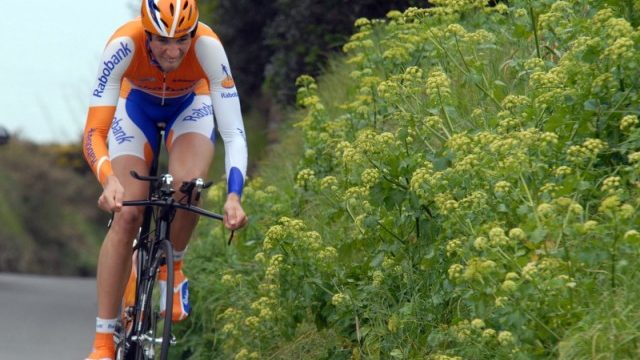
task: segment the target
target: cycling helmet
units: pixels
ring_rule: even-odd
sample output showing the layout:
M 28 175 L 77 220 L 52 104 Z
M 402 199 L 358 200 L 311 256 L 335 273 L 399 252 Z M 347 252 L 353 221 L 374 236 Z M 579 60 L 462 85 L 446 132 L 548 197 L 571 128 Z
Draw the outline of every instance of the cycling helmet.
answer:
M 189 33 L 194 30 L 198 23 L 198 8 L 195 0 L 142 0 L 141 13 L 141 17 L 143 26 L 146 31 L 160 36 L 172 38 L 177 38 Z

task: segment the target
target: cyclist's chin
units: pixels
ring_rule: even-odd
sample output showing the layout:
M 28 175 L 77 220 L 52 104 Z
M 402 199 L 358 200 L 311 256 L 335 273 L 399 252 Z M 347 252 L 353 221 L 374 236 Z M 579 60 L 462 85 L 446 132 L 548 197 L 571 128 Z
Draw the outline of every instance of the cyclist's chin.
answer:
M 160 64 L 162 68 L 165 72 L 170 72 L 175 70 L 179 67 L 181 63 L 181 58 L 180 60 L 174 61 L 164 61 L 160 62 Z

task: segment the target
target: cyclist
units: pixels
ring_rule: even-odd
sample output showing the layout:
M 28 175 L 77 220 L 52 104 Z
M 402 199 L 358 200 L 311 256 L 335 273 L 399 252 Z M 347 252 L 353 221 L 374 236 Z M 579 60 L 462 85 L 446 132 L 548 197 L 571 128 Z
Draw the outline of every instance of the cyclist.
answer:
M 83 139 L 83 153 L 104 190 L 98 200 L 99 207 L 116 215 L 101 247 L 97 270 L 98 312 L 93 350 L 87 359 L 114 359 L 113 332 L 127 281 L 134 281 L 131 270 L 132 242 L 141 224 L 143 209 L 139 207 L 122 207 L 122 201 L 146 198 L 149 184 L 134 179 L 128 174 L 133 170 L 146 175 L 154 155 L 156 123 L 163 122 L 166 126 L 164 142 L 169 155 L 168 169 L 177 184 L 199 177 L 205 178 L 213 157 L 216 126 L 224 142 L 228 193 L 224 206 L 224 225 L 230 229 L 238 229 L 248 222 L 241 204 L 241 198 L 247 162 L 247 148 L 238 95 L 223 46 L 215 33 L 199 20 L 196 0 L 142 0 L 141 16 L 125 24 L 114 33 L 105 47 L 91 98 Z M 172 224 L 171 237 L 174 248 L 175 290 L 172 317 L 175 322 L 184 319 L 189 313 L 187 280 L 182 272 L 182 262 L 189 238 L 197 222 L 196 215 L 179 210 Z M 162 286 L 162 270 L 159 279 Z

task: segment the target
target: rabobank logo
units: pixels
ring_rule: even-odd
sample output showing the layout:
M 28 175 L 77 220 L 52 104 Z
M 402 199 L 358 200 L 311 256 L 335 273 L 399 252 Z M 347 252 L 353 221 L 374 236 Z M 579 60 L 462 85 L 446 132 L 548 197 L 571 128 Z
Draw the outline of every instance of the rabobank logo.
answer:
M 184 117 L 182 121 L 194 121 L 194 122 L 200 119 L 208 116 L 213 115 L 213 106 L 208 104 L 203 104 L 203 106 L 199 108 L 192 109 L 192 110 L 191 114 Z
M 96 129 L 94 128 L 90 128 L 86 135 L 85 146 L 85 151 L 89 164 L 93 167 L 97 162 L 97 157 L 94 149 L 93 138 L 94 133 L 95 135 Z
M 105 90 L 108 81 L 110 76 L 117 65 L 130 55 L 132 51 L 127 43 L 120 42 L 120 46 L 112 56 L 109 60 L 103 62 L 102 70 L 99 74 L 98 80 L 98 84 L 96 88 L 93 92 L 93 96 L 101 98 Z
M 222 92 L 221 95 L 221 97 L 225 99 L 230 98 L 235 98 L 239 96 L 237 92 Z
M 127 135 L 127 134 L 123 126 L 120 125 L 123 119 L 121 118 L 119 119 L 114 117 L 111 128 L 112 133 L 113 137 L 118 143 L 118 144 L 122 144 L 126 142 L 132 142 L 135 138 L 135 137 L 131 135 Z

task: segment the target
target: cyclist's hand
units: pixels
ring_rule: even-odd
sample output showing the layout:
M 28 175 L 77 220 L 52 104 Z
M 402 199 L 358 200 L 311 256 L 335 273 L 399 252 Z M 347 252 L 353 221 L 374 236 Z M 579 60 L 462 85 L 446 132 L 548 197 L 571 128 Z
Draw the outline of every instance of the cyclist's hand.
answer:
M 233 230 L 239 229 L 247 224 L 248 219 L 240 203 L 240 199 L 238 195 L 234 193 L 230 193 L 227 198 L 226 202 L 224 206 L 224 224 L 228 229 Z
M 103 187 L 103 192 L 98 200 L 98 206 L 103 210 L 107 212 L 119 212 L 122 208 L 122 203 L 124 195 L 124 189 L 117 178 L 113 175 L 108 177 Z

